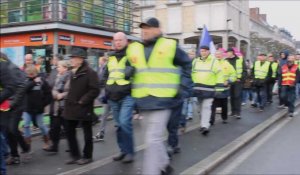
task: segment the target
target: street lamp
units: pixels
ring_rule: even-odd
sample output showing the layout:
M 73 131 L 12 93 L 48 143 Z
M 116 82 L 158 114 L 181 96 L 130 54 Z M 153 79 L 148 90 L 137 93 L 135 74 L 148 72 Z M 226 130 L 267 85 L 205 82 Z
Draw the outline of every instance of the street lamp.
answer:
M 226 22 L 226 31 L 224 32 L 226 32 L 225 36 L 224 40 L 225 39 L 223 48 L 228 49 L 228 43 L 229 37 L 228 39 L 229 35 L 229 26 L 228 25 L 229 21 L 232 21 L 232 19 L 227 19 Z

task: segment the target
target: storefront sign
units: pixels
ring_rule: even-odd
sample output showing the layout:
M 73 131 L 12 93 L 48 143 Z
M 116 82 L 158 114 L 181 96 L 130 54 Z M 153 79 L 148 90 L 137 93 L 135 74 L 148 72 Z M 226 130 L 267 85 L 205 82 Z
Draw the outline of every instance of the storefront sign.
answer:
M 51 32 L 36 32 L 34 33 L 27 33 L 10 35 L 2 36 L 0 37 L 1 43 L 1 48 L 13 47 L 24 46 L 37 46 L 53 44 L 53 33 Z
M 110 38 L 105 38 L 100 36 L 94 35 L 85 34 L 77 33 L 62 32 L 58 32 L 59 40 L 60 41 L 58 41 L 60 45 L 70 45 L 83 47 L 90 48 L 94 48 L 111 49 L 112 44 L 111 43 Z
M 104 45 L 108 46 L 112 46 L 112 42 L 110 41 L 104 41 Z

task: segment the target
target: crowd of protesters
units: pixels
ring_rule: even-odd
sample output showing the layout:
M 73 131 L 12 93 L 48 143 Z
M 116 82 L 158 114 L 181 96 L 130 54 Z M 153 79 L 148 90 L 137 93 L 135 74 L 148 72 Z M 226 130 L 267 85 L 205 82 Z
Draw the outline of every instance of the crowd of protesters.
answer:
M 223 125 L 228 122 L 228 111 L 232 112 L 229 115 L 237 119 L 242 119 L 242 106 L 249 104 L 263 113 L 268 104 L 274 103 L 273 94 L 279 94 L 279 108 L 288 108 L 290 118 L 294 116 L 295 101 L 299 96 L 300 84 L 299 80 L 300 54 L 290 54 L 286 51 L 280 53 L 280 58 L 276 59 L 273 54 L 260 53 L 254 62 L 236 55 L 233 49 L 229 48 L 225 53 L 219 50 L 212 54 L 208 45 L 201 46 L 197 52 L 192 50 L 187 54 L 177 45 L 175 40 L 163 37 L 158 19 L 151 18 L 139 25 L 143 33 L 142 42 L 135 42 L 129 43 L 125 34 L 120 32 L 116 33 L 113 38 L 115 51 L 100 58 L 98 72 L 94 71 L 86 62 L 87 54 L 84 49 L 73 47 L 69 59 L 65 59 L 60 55 L 53 55 L 51 70 L 48 74 L 42 58 L 37 58 L 35 62 L 31 53 L 24 56 L 24 66 L 19 68 L 13 64 L 5 54 L 1 53 L 0 58 L 1 70 L 0 81 L 0 110 L 1 116 L 0 143 L 1 174 L 6 174 L 5 165 L 14 165 L 22 163 L 21 157 L 30 161 L 32 151 L 31 140 L 32 124 L 40 129 L 44 144 L 42 148 L 45 152 L 57 153 L 59 149 L 59 142 L 63 133 L 68 141 L 70 158 L 65 164 L 73 164 L 84 165 L 93 161 L 93 142 L 104 141 L 106 121 L 111 114 L 115 122 L 117 142 L 120 152 L 113 160 L 131 164 L 134 160 L 134 129 L 132 123 L 135 110 L 137 119 L 143 117 L 147 124 L 145 137 L 146 149 L 144 153 L 143 174 L 172 174 L 173 170 L 169 160 L 173 155 L 181 151 L 178 141 L 178 131 L 184 134 L 186 127 L 186 121 L 193 120 L 193 116 L 200 115 L 200 131 L 203 136 L 208 136 L 211 131 L 210 126 L 215 124 L 216 111 L 220 110 Z M 92 128 L 94 121 L 94 102 L 97 98 L 104 110 L 99 118 L 100 122 L 99 132 L 93 136 Z M 84 139 L 83 155 L 79 149 L 76 130 L 79 126 L 84 132 Z M 49 128 L 44 122 L 45 106 L 49 106 L 50 123 Z M 167 148 L 163 143 L 166 129 L 169 135 Z M 21 149 L 21 156 L 18 151 L 18 145 Z M 19 128 L 21 120 L 25 123 Z M 228 104 L 232 105 L 229 111 Z

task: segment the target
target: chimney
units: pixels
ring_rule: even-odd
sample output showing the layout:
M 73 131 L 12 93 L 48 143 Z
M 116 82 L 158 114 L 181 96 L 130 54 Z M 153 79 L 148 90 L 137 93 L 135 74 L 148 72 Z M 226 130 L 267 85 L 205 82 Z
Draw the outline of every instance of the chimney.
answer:
M 267 22 L 267 15 L 265 14 L 260 14 L 261 21 L 262 20 L 265 22 Z

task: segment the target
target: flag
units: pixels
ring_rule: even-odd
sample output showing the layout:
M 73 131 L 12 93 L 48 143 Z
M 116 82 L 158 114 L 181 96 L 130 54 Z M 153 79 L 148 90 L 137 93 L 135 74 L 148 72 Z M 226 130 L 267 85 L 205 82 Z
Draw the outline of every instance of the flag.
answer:
M 202 35 L 200 37 L 202 38 L 199 38 L 199 42 L 198 55 L 200 51 L 200 47 L 203 46 L 208 46 L 210 49 L 211 54 L 214 54 L 216 50 L 215 46 L 209 33 L 205 25 L 204 26 L 202 30 Z

